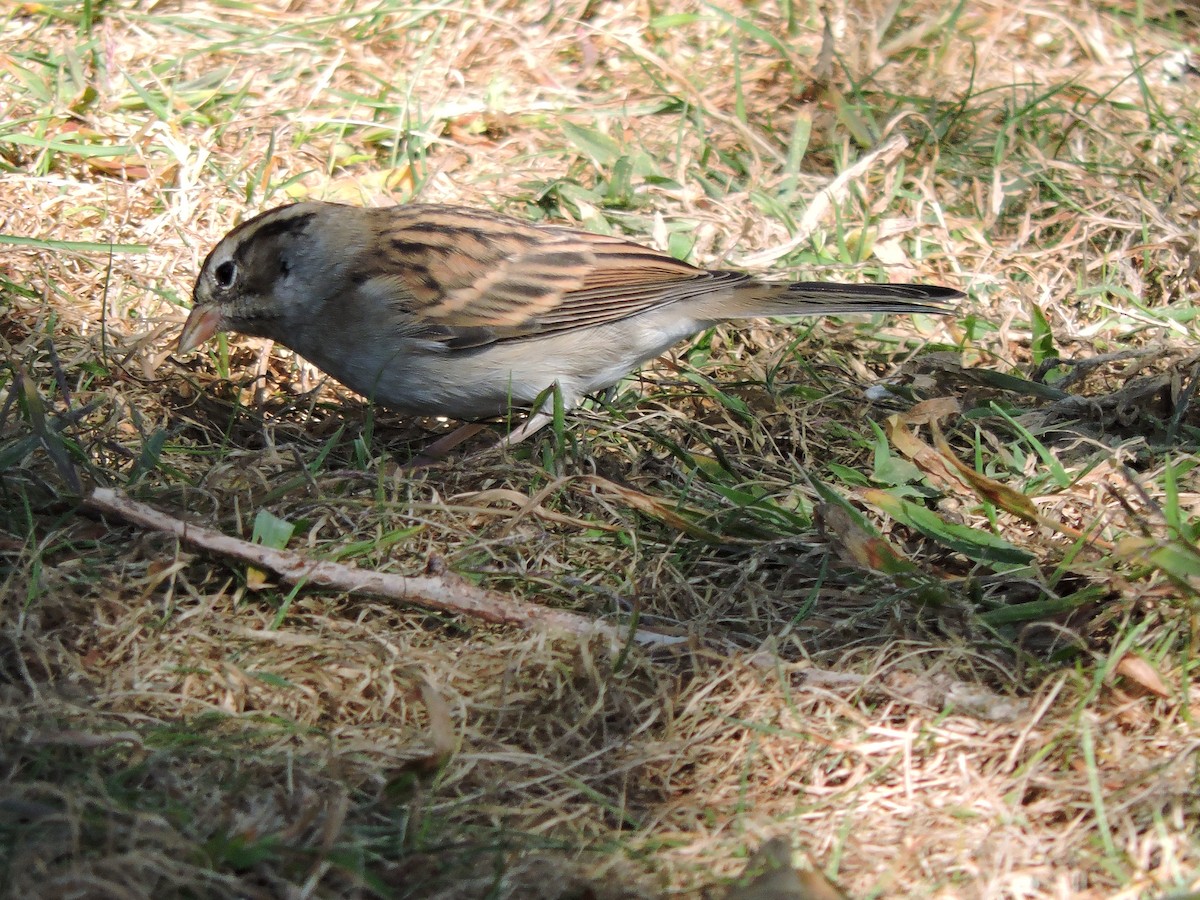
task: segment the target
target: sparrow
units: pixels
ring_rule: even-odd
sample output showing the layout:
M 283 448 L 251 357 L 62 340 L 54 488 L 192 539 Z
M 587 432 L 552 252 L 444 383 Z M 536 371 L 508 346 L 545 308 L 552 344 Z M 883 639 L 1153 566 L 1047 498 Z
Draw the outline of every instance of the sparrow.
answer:
M 514 444 L 551 420 L 547 389 L 556 387 L 567 410 L 678 342 L 723 321 L 745 318 L 863 313 L 949 314 L 961 291 L 933 285 L 786 282 L 735 271 L 705 270 L 628 240 L 551 224 L 536 224 L 488 211 L 427 203 L 368 208 L 308 200 L 270 210 L 235 226 L 209 253 L 194 284 L 193 307 L 179 338 L 178 351 L 186 354 L 220 332 L 238 332 L 282 343 L 357 393 L 402 413 L 474 420 L 504 416 L 514 409 L 532 409 L 528 419 L 506 439 Z

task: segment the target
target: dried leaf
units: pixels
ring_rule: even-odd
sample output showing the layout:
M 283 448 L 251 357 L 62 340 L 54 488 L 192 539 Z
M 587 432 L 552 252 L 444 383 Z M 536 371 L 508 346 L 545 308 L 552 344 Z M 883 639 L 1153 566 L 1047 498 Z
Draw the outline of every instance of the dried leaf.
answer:
M 961 493 L 971 492 L 971 486 L 956 474 L 956 467 L 941 454 L 916 436 L 907 426 L 903 417 L 892 415 L 885 421 L 885 433 L 896 451 L 913 462 L 921 471 L 935 480 L 938 484 Z
M 830 503 L 824 503 L 817 510 L 827 530 L 835 537 L 842 557 L 848 562 L 862 569 L 891 575 L 916 572 L 917 567 L 894 550 L 887 541 L 863 528 L 844 508 Z
M 956 415 L 961 411 L 961 404 L 955 397 L 935 397 L 915 404 L 903 414 L 902 421 L 907 425 L 914 426 L 932 424 Z
M 1142 657 L 1127 652 L 1117 664 L 1115 668 L 1116 673 L 1136 683 L 1148 691 L 1162 698 L 1169 698 L 1171 693 L 1155 668 Z
M 935 422 L 931 424 L 935 445 L 942 456 L 949 460 L 979 498 L 1029 522 L 1054 526 L 1041 516 L 1033 502 L 1025 495 L 979 472 L 957 459 Z

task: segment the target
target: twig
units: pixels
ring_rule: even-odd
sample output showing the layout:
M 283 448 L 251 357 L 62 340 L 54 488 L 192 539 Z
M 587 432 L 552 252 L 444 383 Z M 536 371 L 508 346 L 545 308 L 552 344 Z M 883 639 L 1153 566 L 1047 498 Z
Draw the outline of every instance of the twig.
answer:
M 670 644 L 683 639 L 641 629 L 634 632 L 570 612 L 548 608 L 477 587 L 451 575 L 408 576 L 371 571 L 331 561 L 314 560 L 293 551 L 280 550 L 253 543 L 183 521 L 109 488 L 95 488 L 84 504 L 89 508 L 151 529 L 171 534 L 187 545 L 272 571 L 287 584 L 303 583 L 349 593 L 364 594 L 431 610 L 460 614 L 488 622 L 525 628 L 556 630 L 584 636 L 603 635 L 617 644 L 631 638 L 641 644 Z

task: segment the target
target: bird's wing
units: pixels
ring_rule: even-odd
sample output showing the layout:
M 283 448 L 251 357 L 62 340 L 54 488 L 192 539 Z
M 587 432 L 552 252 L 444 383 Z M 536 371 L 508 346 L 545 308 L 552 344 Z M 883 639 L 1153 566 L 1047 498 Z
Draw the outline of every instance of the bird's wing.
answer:
M 730 273 L 710 273 L 633 242 L 556 226 L 540 226 L 492 213 L 432 205 L 409 205 L 390 208 L 381 257 L 386 260 L 386 277 L 402 284 L 409 313 L 446 338 L 460 336 L 457 346 L 528 337 L 619 320 L 695 293 L 713 290 L 726 280 L 739 281 L 747 277 Z

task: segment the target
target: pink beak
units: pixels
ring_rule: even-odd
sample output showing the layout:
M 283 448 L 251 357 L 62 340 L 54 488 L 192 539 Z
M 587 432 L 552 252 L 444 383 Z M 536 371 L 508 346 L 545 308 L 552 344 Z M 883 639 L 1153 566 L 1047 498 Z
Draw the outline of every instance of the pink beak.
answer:
M 216 306 L 196 306 L 192 310 L 184 326 L 180 336 L 177 349 L 179 353 L 187 353 L 199 346 L 221 330 L 222 322 L 222 314 Z

